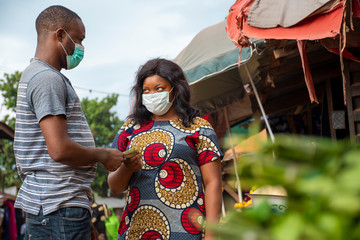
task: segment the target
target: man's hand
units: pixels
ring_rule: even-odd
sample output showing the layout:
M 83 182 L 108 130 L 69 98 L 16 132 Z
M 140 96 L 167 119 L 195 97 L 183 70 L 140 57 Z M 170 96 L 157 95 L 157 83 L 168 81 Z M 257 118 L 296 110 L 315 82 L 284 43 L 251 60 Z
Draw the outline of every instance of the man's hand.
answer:
M 114 171 L 118 169 L 120 167 L 124 160 L 123 152 L 120 151 L 116 149 L 106 149 L 108 153 L 107 159 L 101 162 L 105 168 L 109 171 Z

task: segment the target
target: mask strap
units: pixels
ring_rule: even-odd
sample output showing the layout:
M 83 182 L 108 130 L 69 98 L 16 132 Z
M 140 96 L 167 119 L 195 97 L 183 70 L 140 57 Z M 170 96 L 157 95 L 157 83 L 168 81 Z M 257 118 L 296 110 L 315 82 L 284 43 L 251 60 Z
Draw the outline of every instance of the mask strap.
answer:
M 68 56 L 67 52 L 64 47 L 62 43 L 60 42 L 61 45 L 67 56 Z
M 175 96 L 174 94 L 173 99 L 171 102 L 172 104 L 174 102 Z M 170 93 L 173 89 L 175 87 L 171 87 L 173 88 L 168 92 Z M 170 96 L 169 95 L 169 97 L 170 97 Z
M 64 31 L 66 34 L 74 44 L 76 44 L 67 32 L 64 30 Z

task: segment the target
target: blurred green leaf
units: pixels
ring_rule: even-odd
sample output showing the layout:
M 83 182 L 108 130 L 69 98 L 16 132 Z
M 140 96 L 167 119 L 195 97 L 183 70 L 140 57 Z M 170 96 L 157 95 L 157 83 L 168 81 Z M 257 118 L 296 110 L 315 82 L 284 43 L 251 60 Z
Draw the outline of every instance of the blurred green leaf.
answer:
M 238 159 L 238 170 L 242 183 L 246 183 L 248 186 L 281 185 L 288 191 L 288 210 L 283 214 L 276 214 L 265 210 L 264 206 L 259 206 L 237 212 L 233 217 L 232 213 L 225 217 L 226 221 L 220 226 L 222 239 L 245 239 L 247 233 L 251 232 L 252 239 L 321 240 L 360 239 L 360 186 L 359 182 L 360 170 L 360 149 L 358 144 L 345 140 L 333 141 L 329 139 L 288 135 L 275 136 L 275 143 L 268 142 L 260 145 L 260 149 L 256 153 L 245 154 Z M 227 237 L 224 231 L 231 231 L 231 237 Z

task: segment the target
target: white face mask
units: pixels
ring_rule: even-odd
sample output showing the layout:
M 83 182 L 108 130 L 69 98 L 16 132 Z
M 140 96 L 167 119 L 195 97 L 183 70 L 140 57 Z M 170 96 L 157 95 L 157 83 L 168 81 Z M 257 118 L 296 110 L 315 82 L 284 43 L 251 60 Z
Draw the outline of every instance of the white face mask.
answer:
M 168 112 L 168 111 L 172 105 L 173 102 L 169 102 L 169 94 L 172 90 L 173 88 L 168 92 L 163 92 L 148 94 L 142 94 L 142 103 L 146 108 L 147 110 L 156 115 L 161 116 Z

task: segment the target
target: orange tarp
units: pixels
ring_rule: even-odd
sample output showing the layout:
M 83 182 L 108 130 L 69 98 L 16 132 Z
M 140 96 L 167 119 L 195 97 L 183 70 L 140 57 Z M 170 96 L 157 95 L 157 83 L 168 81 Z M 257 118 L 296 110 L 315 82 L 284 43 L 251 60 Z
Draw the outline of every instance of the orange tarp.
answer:
M 249 38 L 272 39 L 291 39 L 298 40 L 298 46 L 301 57 L 305 80 L 308 89 L 311 102 L 318 102 L 307 59 L 304 40 L 313 40 L 334 37 L 340 33 L 343 16 L 344 4 L 347 0 L 340 0 L 330 9 L 316 15 L 306 18 L 294 25 L 286 28 L 280 26 L 272 28 L 258 28 L 248 25 L 247 20 L 250 9 L 255 0 L 237 0 L 235 4 L 230 8 L 228 17 L 227 18 L 227 30 L 229 38 L 241 49 L 250 45 Z
M 243 153 L 250 152 L 254 152 L 258 150 L 260 146 L 260 144 L 266 141 L 267 141 L 267 136 L 266 129 L 265 129 L 263 130 L 257 134 L 252 136 L 241 142 L 237 145 L 235 147 L 234 146 L 236 155 L 238 156 Z M 223 159 L 225 160 L 232 159 L 233 157 L 233 153 L 231 148 L 225 152 Z
M 252 27 L 245 22 L 243 28 L 243 35 L 255 38 L 280 39 L 285 39 L 308 40 L 313 40 L 336 36 L 340 31 L 340 27 L 342 20 L 343 8 L 338 8 L 332 12 L 328 14 L 318 15 L 311 18 L 303 20 L 303 22 L 288 28 L 280 27 L 273 28 L 269 29 L 263 29 Z
M 333 37 L 339 34 L 343 15 L 343 5 L 345 0 L 340 0 L 332 9 L 320 14 L 307 18 L 295 25 L 287 28 L 281 27 L 263 29 L 254 27 L 247 25 L 247 15 L 254 1 L 255 0 L 239 0 L 230 8 L 227 20 L 227 31 L 230 38 L 234 43 L 241 43 L 243 41 L 242 37 L 248 38 L 281 39 L 310 40 L 320 39 L 329 37 Z

